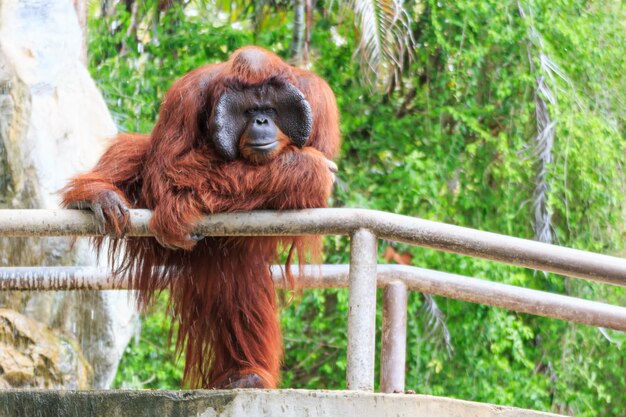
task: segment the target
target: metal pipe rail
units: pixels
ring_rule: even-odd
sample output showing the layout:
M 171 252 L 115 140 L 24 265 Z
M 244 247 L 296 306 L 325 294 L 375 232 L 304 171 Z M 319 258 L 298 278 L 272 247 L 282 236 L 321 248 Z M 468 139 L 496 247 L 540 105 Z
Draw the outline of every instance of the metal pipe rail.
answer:
M 198 224 L 195 232 L 209 236 L 306 235 L 316 234 L 349 235 L 359 229 L 368 229 L 379 238 L 465 255 L 616 285 L 626 286 L 626 259 L 597 254 L 569 248 L 411 217 L 372 210 L 333 208 L 277 212 L 263 211 L 215 214 L 204 217 Z M 70 210 L 0 210 L 0 236 L 94 236 L 98 234 L 94 218 L 88 211 Z M 150 210 L 131 210 L 131 225 L 128 236 L 151 236 L 147 226 L 151 214 Z
M 384 289 L 381 360 L 381 391 L 386 392 L 404 391 L 404 374 L 406 349 L 407 291 L 415 291 L 532 314 L 578 323 L 626 331 L 626 308 L 602 303 L 453 274 L 409 266 L 377 265 L 376 286 Z M 110 271 L 100 268 L 55 266 L 51 267 L 0 267 L 0 291 L 23 290 L 113 290 L 128 289 L 128 283 L 124 278 L 112 276 Z M 350 265 L 307 265 L 298 283 L 298 288 L 349 288 Z M 271 269 L 276 286 L 284 285 L 284 266 L 274 265 Z M 300 271 L 295 265 L 291 270 L 297 277 Z M 367 380 L 373 382 L 373 376 L 368 375 Z M 358 341 L 360 337 L 348 338 Z M 360 389 L 373 389 L 368 386 Z
M 376 287 L 386 289 L 400 283 L 408 290 L 450 298 L 578 323 L 626 331 L 626 308 L 603 303 L 500 283 L 466 276 L 410 266 L 383 264 L 377 266 Z M 78 267 L 53 266 L 49 267 L 0 267 L 0 291 L 93 290 L 121 290 L 128 289 L 128 283 L 124 278 L 114 277 L 107 269 L 92 267 Z M 306 289 L 315 288 L 349 288 L 349 265 L 307 265 L 303 273 L 303 277 L 297 281 L 298 288 Z M 275 265 L 271 268 L 275 285 L 280 286 L 284 284 L 284 266 Z M 296 277 L 300 274 L 297 266 L 292 266 L 292 272 Z
M 331 234 L 351 235 L 351 264 L 348 271 L 322 267 L 319 283 L 332 283 L 332 287 L 349 286 L 348 350 L 347 375 L 348 388 L 372 391 L 374 386 L 374 331 L 377 281 L 384 286 L 383 348 L 381 372 L 381 390 L 385 392 L 403 391 L 404 387 L 404 357 L 406 349 L 406 293 L 408 289 L 540 315 L 626 331 L 626 312 L 625 308 L 445 273 L 409 267 L 376 264 L 376 241 L 380 238 L 562 274 L 626 287 L 626 260 L 477 230 L 388 213 L 358 209 L 310 209 L 301 211 L 236 213 L 216 214 L 204 217 L 197 226 L 194 232 L 210 236 L 231 236 Z M 98 234 L 94 218 L 89 212 L 73 210 L 0 210 L 0 236 L 94 236 Z M 19 285 L 39 287 L 47 281 L 38 271 L 13 269 L 0 270 L 0 289 L 18 289 Z M 131 210 L 131 225 L 128 236 L 151 236 L 147 226 L 151 215 L 149 210 Z M 75 270 L 70 280 L 85 283 L 85 277 Z M 117 287 L 110 277 L 98 285 Z M 52 279 L 49 283 L 54 287 L 62 281 Z

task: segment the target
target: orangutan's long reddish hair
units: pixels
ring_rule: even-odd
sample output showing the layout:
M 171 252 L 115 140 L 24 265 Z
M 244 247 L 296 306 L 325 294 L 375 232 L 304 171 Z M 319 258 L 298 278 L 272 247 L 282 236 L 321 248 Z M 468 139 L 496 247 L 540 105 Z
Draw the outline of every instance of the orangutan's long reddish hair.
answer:
M 150 135 L 121 134 L 117 137 L 92 171 L 73 178 L 64 191 L 63 204 L 67 206 L 103 202 L 108 232 L 115 236 L 109 246 L 109 255 L 121 262 L 117 271 L 128 275 L 141 306 L 145 307 L 160 290 L 169 289 L 174 318 L 178 327 L 177 348 L 186 354 L 184 381 L 192 387 L 226 387 L 245 375 L 256 374 L 264 387 L 275 387 L 279 379 L 282 345 L 273 283 L 269 267 L 278 260 L 278 246 L 292 246 L 301 256 L 306 248 L 319 254 L 319 239 L 295 237 L 291 238 L 259 237 L 205 238 L 198 241 L 190 238 L 195 223 L 203 214 L 261 209 L 279 210 L 324 207 L 331 191 L 333 179 L 327 161 L 336 157 L 339 144 L 338 115 L 333 93 L 322 79 L 312 73 L 289 66 L 273 54 L 253 46 L 237 51 L 226 63 L 205 66 L 190 72 L 175 82 L 164 98 L 156 125 Z M 298 148 L 280 131 L 280 144 L 267 160 L 259 162 L 241 152 L 235 160 L 226 160 L 210 140 L 216 102 L 227 91 L 279 82 L 295 86 L 308 101 L 312 115 L 312 126 L 306 146 Z M 127 226 L 128 215 L 124 207 L 153 209 L 150 227 L 157 238 L 121 238 Z M 120 203 L 116 206 L 107 203 L 112 195 Z M 102 238 L 95 238 L 95 244 L 101 250 Z

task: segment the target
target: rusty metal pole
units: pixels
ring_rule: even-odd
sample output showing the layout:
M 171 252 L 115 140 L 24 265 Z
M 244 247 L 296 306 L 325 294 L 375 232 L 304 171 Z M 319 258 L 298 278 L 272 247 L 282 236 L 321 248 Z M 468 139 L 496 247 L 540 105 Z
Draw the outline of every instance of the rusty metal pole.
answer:
M 404 392 L 405 384 L 406 336 L 407 328 L 407 287 L 402 281 L 394 281 L 384 287 L 383 319 L 382 324 L 381 369 L 381 376 L 380 391 L 384 393 Z
M 377 238 L 372 232 L 366 229 L 358 229 L 352 234 L 350 246 L 349 297 L 348 331 L 347 366 L 346 378 L 348 390 L 374 391 L 375 343 L 376 297 L 377 277 L 376 273 L 377 265 Z

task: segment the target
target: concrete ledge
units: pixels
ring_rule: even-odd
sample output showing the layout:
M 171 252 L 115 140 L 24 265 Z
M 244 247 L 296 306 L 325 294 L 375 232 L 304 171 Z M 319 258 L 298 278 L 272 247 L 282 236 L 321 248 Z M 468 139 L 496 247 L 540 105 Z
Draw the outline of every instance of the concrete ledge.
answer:
M 386 417 L 538 417 L 557 416 L 553 414 L 433 396 L 404 394 L 379 394 L 339 391 L 281 390 L 181 391 L 75 391 L 32 390 L 0 390 L 0 417 L 198 417 L 255 417 L 259 416 L 310 417 Z

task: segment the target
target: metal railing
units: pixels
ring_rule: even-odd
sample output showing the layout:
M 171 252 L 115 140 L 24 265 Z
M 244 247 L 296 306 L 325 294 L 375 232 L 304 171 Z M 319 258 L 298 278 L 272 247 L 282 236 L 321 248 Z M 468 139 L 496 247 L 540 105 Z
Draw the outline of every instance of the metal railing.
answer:
M 207 216 L 200 221 L 195 231 L 204 235 L 223 236 L 334 234 L 350 235 L 350 265 L 308 266 L 300 286 L 304 288 L 349 287 L 347 389 L 373 391 L 374 385 L 376 287 L 384 287 L 381 369 L 381 392 L 403 391 L 406 347 L 406 318 L 407 290 L 416 291 L 580 323 L 626 331 L 626 308 L 617 306 L 420 268 L 395 265 L 377 265 L 377 239 L 386 239 L 611 284 L 626 286 L 626 259 L 618 258 L 410 217 L 362 209 L 312 209 L 292 212 L 263 212 L 218 214 Z M 14 268 L 0 268 L 0 290 L 87 289 L 106 289 L 125 288 L 125 283 L 113 280 L 107 271 L 84 267 L 20 267 Z M 91 213 L 72 210 L 0 210 L 0 236 L 94 236 L 99 233 Z M 146 210 L 131 210 L 131 227 L 128 236 L 149 236 L 148 223 L 151 213 Z M 273 269 L 276 279 L 283 277 L 279 266 Z

